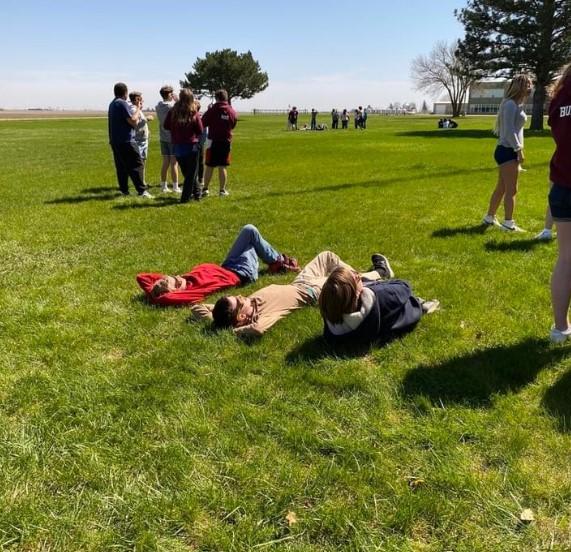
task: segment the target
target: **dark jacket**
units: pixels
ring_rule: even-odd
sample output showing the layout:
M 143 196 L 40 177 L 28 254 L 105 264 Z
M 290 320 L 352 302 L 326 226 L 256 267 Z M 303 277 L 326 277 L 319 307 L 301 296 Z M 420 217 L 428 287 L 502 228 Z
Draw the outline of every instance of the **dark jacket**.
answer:
M 324 336 L 330 343 L 339 344 L 347 344 L 366 341 L 387 340 L 394 336 L 412 330 L 422 316 L 422 310 L 419 300 L 413 295 L 409 284 L 402 280 L 395 280 L 367 283 L 366 286 L 374 292 L 375 298 L 372 308 L 368 314 L 357 328 L 341 335 L 334 335 L 326 322 L 324 326 Z

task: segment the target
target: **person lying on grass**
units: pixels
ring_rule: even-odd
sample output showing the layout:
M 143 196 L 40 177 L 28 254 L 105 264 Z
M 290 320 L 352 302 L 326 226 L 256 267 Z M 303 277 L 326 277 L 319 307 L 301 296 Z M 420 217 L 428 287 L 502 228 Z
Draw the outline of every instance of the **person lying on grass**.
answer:
M 396 279 L 384 282 L 364 282 L 360 274 L 346 267 L 340 266 L 332 271 L 324 285 L 319 300 L 320 311 L 324 321 L 324 336 L 329 343 L 344 345 L 359 342 L 372 342 L 378 340 L 386 340 L 412 330 L 424 314 L 432 313 L 439 308 L 438 300 L 426 301 L 413 295 L 411 287 L 407 282 Z
M 166 306 L 175 306 L 195 303 L 204 299 L 206 296 L 222 289 L 256 281 L 258 277 L 259 265 L 259 258 L 268 265 L 268 270 L 272 273 L 284 272 L 288 271 L 299 272 L 300 268 L 295 258 L 280 253 L 267 242 L 254 225 L 248 224 L 241 229 L 239 234 L 222 265 L 207 263 L 197 265 L 188 273 L 178 276 L 172 276 L 156 273 L 142 273 L 137 275 L 137 281 L 151 303 Z
M 354 272 L 352 268 L 341 260 L 335 253 L 324 251 L 319 254 L 299 273 L 290 285 L 271 285 L 263 288 L 247 297 L 239 296 L 226 296 L 219 299 L 215 305 L 207 304 L 191 306 L 194 317 L 199 320 L 211 320 L 216 329 L 232 328 L 235 334 L 242 337 L 260 337 L 282 318 L 297 309 L 317 303 L 323 285 L 329 275 L 339 267 Z M 383 278 L 389 278 L 394 275 L 386 259 L 381 254 L 375 254 L 374 271 L 359 275 L 363 280 L 374 281 Z

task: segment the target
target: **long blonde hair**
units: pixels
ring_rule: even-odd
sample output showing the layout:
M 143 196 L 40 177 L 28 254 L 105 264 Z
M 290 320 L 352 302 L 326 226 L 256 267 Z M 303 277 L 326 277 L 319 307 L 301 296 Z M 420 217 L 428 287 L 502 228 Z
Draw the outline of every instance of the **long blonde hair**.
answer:
M 562 69 L 561 75 L 554 85 L 550 95 L 553 100 L 559 93 L 566 84 L 571 84 L 571 62 Z
M 499 107 L 494 129 L 494 134 L 499 135 L 500 132 L 501 116 L 502 109 L 505 103 L 509 100 L 513 100 L 515 103 L 520 104 L 525 100 L 528 94 L 528 88 L 531 84 L 531 78 L 526 74 L 517 74 L 509 84 L 504 93 L 504 97 Z

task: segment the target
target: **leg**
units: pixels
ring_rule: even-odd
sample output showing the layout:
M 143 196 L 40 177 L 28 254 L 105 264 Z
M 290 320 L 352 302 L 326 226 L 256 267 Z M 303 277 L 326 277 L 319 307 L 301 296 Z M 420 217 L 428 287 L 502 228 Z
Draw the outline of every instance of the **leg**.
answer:
M 211 179 L 213 174 L 213 170 L 214 168 L 210 166 L 206 166 L 205 168 L 204 177 L 204 185 L 203 190 L 206 191 L 208 190 Z
M 135 144 L 131 143 L 125 144 L 124 155 L 125 155 L 124 160 L 127 167 L 128 173 L 139 195 L 140 195 L 146 190 L 146 186 L 144 182 L 144 166 L 138 150 Z
M 161 181 L 163 184 L 167 182 L 168 170 L 171 163 L 170 158 L 171 157 L 167 155 L 163 155 L 162 158 L 162 162 L 160 175 Z
M 176 156 L 172 155 L 170 157 L 169 155 L 170 163 L 170 167 L 171 179 L 173 184 L 173 188 L 176 189 L 178 188 L 179 177 L 178 168 L 178 164 L 176 158 Z
M 355 270 L 351 266 L 342 261 L 338 255 L 330 251 L 325 251 L 320 253 L 306 265 L 294 280 L 292 284 L 301 284 L 308 285 L 316 289 L 318 294 L 330 273 L 339 266 L 345 266 L 351 270 Z M 378 279 L 376 272 L 376 279 Z
M 571 222 L 558 222 L 556 223 L 559 254 L 553 272 L 551 282 L 551 293 L 555 327 L 560 330 L 566 330 L 569 326 L 568 312 L 571 295 Z
M 187 155 L 176 158 L 179 164 L 184 177 L 183 189 L 180 202 L 185 203 L 189 201 L 193 190 L 197 169 L 197 152 L 191 152 Z
M 227 170 L 225 166 L 220 166 L 219 168 L 218 166 L 218 171 L 220 187 L 220 191 L 224 191 L 226 190 L 227 180 Z
M 118 147 L 112 145 L 112 148 L 119 189 L 121 193 L 125 195 L 129 194 L 128 181 L 128 173 L 122 158 L 121 153 Z
M 505 186 L 502 177 L 501 171 L 499 171 L 497 184 L 491 196 L 488 210 L 487 215 L 491 217 L 495 216 L 498 208 L 505 193 Z
M 509 162 L 500 166 L 500 172 L 505 189 L 504 198 L 504 204 L 505 220 L 512 220 L 515 207 L 515 197 L 517 193 L 518 176 L 519 172 L 517 162 Z

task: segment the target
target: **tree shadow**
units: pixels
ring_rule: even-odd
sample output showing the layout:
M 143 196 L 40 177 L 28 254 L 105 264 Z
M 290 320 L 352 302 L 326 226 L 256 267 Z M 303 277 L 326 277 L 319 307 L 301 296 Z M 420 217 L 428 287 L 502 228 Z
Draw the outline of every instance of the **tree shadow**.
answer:
M 469 235 L 480 234 L 484 234 L 487 230 L 489 226 L 482 224 L 476 224 L 478 225 L 455 227 L 447 227 L 436 230 L 430 235 L 433 237 L 442 238 L 446 238 L 455 236 L 460 234 Z
M 494 394 L 501 393 L 515 392 L 532 382 L 540 371 L 570 354 L 566 348 L 551 346 L 547 340 L 534 339 L 530 338 L 514 345 L 490 348 L 452 359 L 436 365 L 422 365 L 407 373 L 402 383 L 402 391 L 404 396 L 411 398 L 420 396 L 428 398 L 433 404 L 450 403 L 460 403 L 475 406 L 489 406 Z
M 490 130 L 476 129 L 440 129 L 436 128 L 432 130 L 418 130 L 397 132 L 396 135 L 401 136 L 427 138 L 442 138 L 446 139 L 453 138 L 469 138 L 482 139 L 484 138 L 495 139 L 491 127 Z
M 491 241 L 486 243 L 484 247 L 487 251 L 494 252 L 528 251 L 530 251 L 545 242 L 532 238 L 528 239 L 509 241 Z
M 542 400 L 542 406 L 548 413 L 556 419 L 559 431 L 566 433 L 571 432 L 571 371 L 567 371 L 557 381 L 545 394 Z

